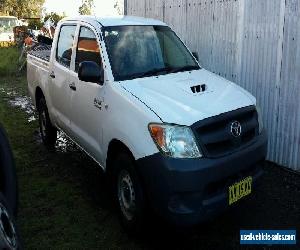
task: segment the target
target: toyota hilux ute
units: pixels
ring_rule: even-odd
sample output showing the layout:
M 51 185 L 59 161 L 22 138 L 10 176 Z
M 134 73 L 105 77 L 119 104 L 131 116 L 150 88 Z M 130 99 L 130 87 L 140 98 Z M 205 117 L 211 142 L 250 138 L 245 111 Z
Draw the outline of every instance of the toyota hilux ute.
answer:
M 122 224 L 129 230 L 134 231 L 143 224 L 149 207 L 156 214 L 177 225 L 193 225 L 210 218 L 254 192 L 253 188 L 261 174 L 260 166 L 266 157 L 267 143 L 266 133 L 263 128 L 261 115 L 255 99 L 251 94 L 237 85 L 204 69 L 199 65 L 196 53 L 191 53 L 171 28 L 161 21 L 129 16 L 99 18 L 88 16 L 63 19 L 57 27 L 52 46 L 38 46 L 28 54 L 27 78 L 29 91 L 38 112 L 41 136 L 45 145 L 54 147 L 58 130 L 62 131 L 99 164 L 106 173 L 112 185 L 117 203 Z

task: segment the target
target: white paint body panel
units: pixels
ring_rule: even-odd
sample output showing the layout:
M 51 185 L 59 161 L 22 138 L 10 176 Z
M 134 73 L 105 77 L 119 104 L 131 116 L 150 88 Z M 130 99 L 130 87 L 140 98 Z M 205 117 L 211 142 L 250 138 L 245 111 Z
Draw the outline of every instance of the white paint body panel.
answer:
M 80 16 L 72 18 L 66 18 L 62 20 L 62 22 L 69 21 L 78 21 L 95 25 L 95 23 L 99 23 L 103 26 L 117 26 L 122 25 L 120 26 L 131 25 L 159 25 L 166 26 L 168 25 L 159 20 L 148 18 L 147 19 L 142 17 L 130 16 L 125 16 L 119 15 L 121 16 L 108 16 L 104 17 L 86 16 Z
M 10 24 L 13 25 L 9 27 L 11 27 L 11 31 L 0 32 L 0 42 L 14 42 L 14 33 L 12 29 L 13 29 L 14 25 Z M 16 17 L 12 16 L 0 16 L 0 19 L 4 19 L 13 21 L 17 24 L 18 23 L 18 19 Z
M 255 99 L 250 95 L 236 85 L 202 68 L 201 70 L 164 75 L 157 77 L 151 77 L 131 80 L 120 83 L 124 88 L 140 99 L 156 113 L 157 113 L 162 120 L 167 123 L 174 123 L 180 125 L 185 125 L 189 126 L 198 121 L 243 107 L 249 106 L 255 104 Z M 202 93 L 192 93 L 191 87 L 200 84 L 206 84 L 207 90 Z
M 14 40 L 14 33 L 12 32 L 6 32 L 4 33 L 0 33 L 0 42 L 13 42 Z
M 109 19 L 90 17 L 79 17 L 81 18 L 65 19 L 59 24 L 57 31 L 62 24 L 73 23 L 77 25 L 70 70 L 62 67 L 56 62 L 55 55 L 58 31 L 55 36 L 49 64 L 33 56 L 28 55 L 28 86 L 31 97 L 35 100 L 35 92 L 37 87 L 41 88 L 45 96 L 51 120 L 54 125 L 61 129 L 104 168 L 106 167 L 106 160 L 109 143 L 115 139 L 123 142 L 137 159 L 159 152 L 148 130 L 148 124 L 153 122 L 160 123 L 164 122 L 185 125 L 190 125 L 200 120 L 244 107 L 257 104 L 255 98 L 247 92 L 233 83 L 203 69 L 196 71 L 176 73 L 157 77 L 149 77 L 119 82 L 114 81 L 104 43 L 101 38 L 101 24 L 108 25 L 165 25 L 164 23 L 151 19 L 127 17 Z M 103 63 L 105 81 L 103 86 L 92 83 L 84 83 L 79 80 L 77 75 L 74 71 L 74 55 L 76 51 L 76 44 L 80 24 L 90 27 L 97 36 Z M 207 84 L 207 90 L 203 93 L 193 94 L 190 87 L 198 84 Z M 95 97 L 103 103 L 101 110 L 94 105 Z M 74 82 L 77 88 L 76 93 L 69 88 L 69 82 Z M 50 79 L 49 74 L 55 70 L 55 79 Z

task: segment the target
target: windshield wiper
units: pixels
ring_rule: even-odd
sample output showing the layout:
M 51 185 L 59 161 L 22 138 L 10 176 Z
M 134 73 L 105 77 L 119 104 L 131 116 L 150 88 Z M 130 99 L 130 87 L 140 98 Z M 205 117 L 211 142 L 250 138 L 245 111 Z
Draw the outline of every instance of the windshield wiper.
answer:
M 135 78 L 140 78 L 149 76 L 158 75 L 161 73 L 165 73 L 166 74 L 170 73 L 174 73 L 183 71 L 196 70 L 200 69 L 200 67 L 195 65 L 185 65 L 187 66 L 172 68 L 173 67 L 155 68 L 153 69 L 142 73 L 138 73 L 131 76 Z
M 197 70 L 201 68 L 197 65 L 187 65 L 182 67 L 173 68 L 168 71 L 168 73 L 174 73 L 186 71 Z
M 156 68 L 152 69 L 148 71 L 140 73 L 138 73 L 130 75 L 130 78 L 141 78 L 151 76 L 158 75 L 163 72 L 168 73 L 170 69 L 168 68 Z
M 130 80 L 131 79 L 147 77 L 151 76 L 155 76 L 165 74 L 180 72 L 185 71 L 196 70 L 200 69 L 200 67 L 195 65 L 186 65 L 188 66 L 181 67 L 171 68 L 173 67 L 155 68 L 145 72 L 132 74 L 130 75 L 122 76 L 122 79 Z

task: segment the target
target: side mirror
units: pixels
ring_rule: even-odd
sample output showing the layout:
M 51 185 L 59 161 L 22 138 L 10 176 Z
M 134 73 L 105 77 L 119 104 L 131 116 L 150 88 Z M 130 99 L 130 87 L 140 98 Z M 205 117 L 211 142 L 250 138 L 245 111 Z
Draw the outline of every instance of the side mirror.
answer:
M 197 59 L 195 60 L 199 61 L 199 56 L 197 52 L 192 52 L 192 55 Z
M 84 61 L 79 64 L 78 75 L 79 80 L 86 82 L 90 82 L 97 83 L 102 85 L 104 82 L 104 70 L 96 63 L 92 61 Z

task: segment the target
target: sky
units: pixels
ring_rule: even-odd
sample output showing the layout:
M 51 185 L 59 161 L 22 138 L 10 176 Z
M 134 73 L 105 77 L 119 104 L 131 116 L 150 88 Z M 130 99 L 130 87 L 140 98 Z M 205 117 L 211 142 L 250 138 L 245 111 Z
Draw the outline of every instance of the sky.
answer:
M 82 2 L 82 0 L 46 0 L 44 6 L 46 9 L 46 13 L 53 12 L 60 13 L 61 15 L 64 11 L 65 12 L 67 16 L 74 16 L 78 15 L 78 9 Z M 116 15 L 117 13 L 115 9 L 114 8 L 114 0 L 94 0 L 95 6 L 95 11 L 94 9 L 95 14 L 100 16 L 105 15 Z

